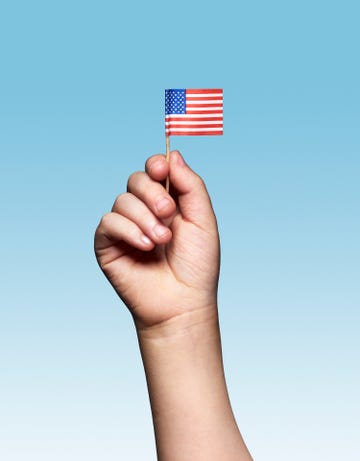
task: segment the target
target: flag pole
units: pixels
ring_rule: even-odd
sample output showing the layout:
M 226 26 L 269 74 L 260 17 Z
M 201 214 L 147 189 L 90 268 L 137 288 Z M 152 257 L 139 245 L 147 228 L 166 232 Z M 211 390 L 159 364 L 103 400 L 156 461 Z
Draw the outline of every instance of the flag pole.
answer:
M 169 162 L 170 156 L 170 138 L 167 134 L 166 139 L 166 158 L 167 162 Z M 170 180 L 169 175 L 168 175 L 166 179 L 166 192 L 170 193 L 169 192 Z

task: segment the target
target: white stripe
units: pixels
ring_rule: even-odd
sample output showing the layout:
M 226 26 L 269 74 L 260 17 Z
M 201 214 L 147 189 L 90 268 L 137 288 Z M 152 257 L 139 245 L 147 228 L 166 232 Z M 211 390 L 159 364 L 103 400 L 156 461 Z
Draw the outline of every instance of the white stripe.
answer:
M 222 105 L 223 101 L 222 99 L 220 100 L 197 100 L 199 99 L 195 100 L 191 100 L 187 99 L 187 104 L 213 104 Z
M 223 97 L 223 93 L 222 92 L 220 93 L 187 93 L 186 96 L 189 97 L 197 97 L 201 98 L 206 97 Z
M 199 110 L 208 111 L 222 111 L 222 106 L 217 106 L 215 107 L 187 107 L 186 110 L 189 111 L 195 111 Z
M 185 132 L 188 131 L 200 131 L 198 132 L 205 131 L 223 131 L 223 128 L 221 127 L 217 128 L 176 128 L 166 129 L 166 132 L 173 131 Z
M 192 121 L 175 121 L 165 122 L 165 125 L 168 126 L 176 124 L 183 125 L 189 124 L 190 125 L 192 124 L 197 125 L 218 124 L 222 124 L 222 121 L 200 121 L 194 120 Z
M 165 119 L 167 119 L 171 117 L 182 118 L 194 118 L 213 117 L 222 117 L 222 113 L 220 114 L 167 114 L 165 117 Z

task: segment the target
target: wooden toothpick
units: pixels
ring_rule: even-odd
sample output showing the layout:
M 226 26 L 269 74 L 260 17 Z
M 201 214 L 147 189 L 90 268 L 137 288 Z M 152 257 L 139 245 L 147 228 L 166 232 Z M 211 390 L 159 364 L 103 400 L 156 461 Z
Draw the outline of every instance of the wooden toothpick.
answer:
M 169 164 L 170 154 L 170 137 L 168 136 L 166 136 L 166 159 Z M 170 182 L 169 174 L 166 179 L 166 192 L 170 193 L 169 192 Z

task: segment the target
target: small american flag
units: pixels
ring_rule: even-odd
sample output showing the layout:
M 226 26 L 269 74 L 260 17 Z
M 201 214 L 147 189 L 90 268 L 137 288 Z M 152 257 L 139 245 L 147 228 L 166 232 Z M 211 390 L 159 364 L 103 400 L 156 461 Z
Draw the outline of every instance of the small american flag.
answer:
M 165 133 L 167 137 L 173 135 L 223 135 L 223 89 L 167 89 L 165 92 Z

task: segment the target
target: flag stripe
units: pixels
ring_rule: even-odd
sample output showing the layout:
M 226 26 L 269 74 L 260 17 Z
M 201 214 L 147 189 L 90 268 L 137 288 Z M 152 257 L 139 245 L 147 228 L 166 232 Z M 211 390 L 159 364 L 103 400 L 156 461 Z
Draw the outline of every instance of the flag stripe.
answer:
M 222 135 L 223 133 L 223 131 L 215 131 L 217 132 L 211 131 L 198 132 L 200 131 L 193 132 L 185 131 L 184 132 L 180 131 L 168 131 L 170 132 L 166 132 L 167 137 L 168 136 L 184 135 L 196 136 L 197 135 Z
M 201 130 L 202 131 L 206 130 L 213 131 L 218 131 L 218 129 L 222 130 L 223 128 L 222 124 L 212 125 L 193 125 L 189 126 L 185 125 L 176 125 L 176 124 L 169 127 L 166 129 L 169 131 L 175 131 L 173 130 L 180 131 L 189 131 L 187 130 L 193 131 L 197 129 Z
M 217 108 L 221 110 L 222 106 L 222 104 L 216 103 L 187 103 L 186 106 L 187 109 L 194 108 Z
M 168 133 L 179 132 L 183 132 L 183 133 L 187 132 L 191 132 L 200 133 L 209 132 L 218 133 L 223 131 L 223 128 L 221 127 L 216 128 L 218 129 L 213 129 L 208 127 L 196 128 L 193 129 L 180 127 L 175 127 L 168 130 L 167 131 Z
M 203 97 L 201 95 L 195 96 L 195 95 L 193 96 L 187 96 L 186 100 L 190 102 L 193 102 L 200 101 L 198 102 L 207 101 L 211 102 L 209 101 L 221 102 L 223 101 L 223 97 L 209 96 L 208 95 Z
M 196 99 L 206 100 L 206 98 L 210 97 L 215 99 L 219 99 L 219 100 L 223 99 L 223 95 L 221 94 L 212 93 L 202 94 L 194 93 L 190 95 L 186 94 L 186 99 L 191 99 L 198 98 Z
M 222 113 L 220 117 L 218 114 L 208 114 L 204 115 L 198 114 L 176 114 L 174 115 L 166 115 L 166 120 L 181 120 L 192 119 L 197 120 L 195 119 L 210 120 L 223 120 Z
M 189 132 L 196 132 L 194 131 L 200 132 L 209 131 L 216 132 L 221 131 L 224 129 L 222 127 L 212 128 L 207 127 L 193 128 L 175 127 L 174 129 L 170 128 L 166 130 L 168 131 Z
M 204 94 L 209 93 L 220 94 L 224 93 L 222 89 L 186 89 L 186 94 Z
M 187 105 L 192 104 L 216 104 L 220 106 L 222 106 L 223 102 L 224 101 L 219 99 L 219 100 L 212 98 L 202 99 L 204 100 L 197 98 L 191 99 L 187 98 Z
M 221 115 L 222 115 L 223 112 L 222 111 L 217 109 L 215 110 L 211 108 L 200 110 L 197 108 L 191 108 L 189 109 L 190 113 L 195 114 L 206 114 L 210 112 L 214 114 Z
M 202 94 L 194 94 L 196 93 L 190 95 L 186 95 L 186 99 L 190 99 L 191 100 L 196 99 L 200 99 L 203 101 L 207 101 L 205 100 L 209 98 L 214 99 L 221 100 L 223 99 L 223 95 L 221 94 L 212 93 Z
M 194 126 L 205 125 L 212 126 L 210 125 L 219 126 L 223 126 L 223 124 L 218 121 L 185 121 L 181 120 L 183 121 L 176 121 L 166 122 L 165 125 L 168 126 L 175 126 L 175 125 L 179 126 L 183 125 L 190 126 Z

